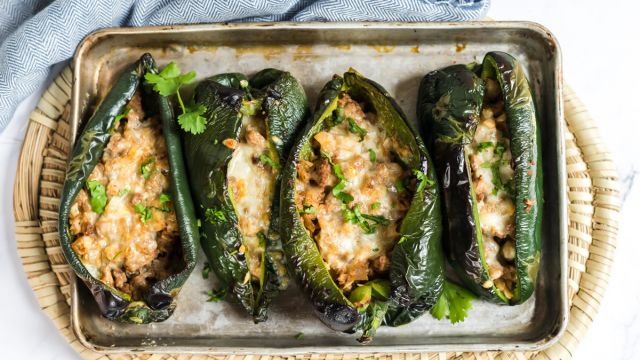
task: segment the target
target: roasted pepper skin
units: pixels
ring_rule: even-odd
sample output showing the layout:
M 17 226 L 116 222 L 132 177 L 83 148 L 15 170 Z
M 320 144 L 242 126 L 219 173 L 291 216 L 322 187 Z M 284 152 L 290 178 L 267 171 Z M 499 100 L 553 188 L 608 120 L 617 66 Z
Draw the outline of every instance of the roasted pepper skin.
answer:
M 87 286 L 93 295 L 101 312 L 106 318 L 131 323 L 145 323 L 163 321 L 171 315 L 176 305 L 175 297 L 195 266 L 199 236 L 196 218 L 187 179 L 185 175 L 180 134 L 168 99 L 159 95 L 143 82 L 144 73 L 157 71 L 154 61 L 150 54 L 144 54 L 140 60 L 126 69 L 90 118 L 76 142 L 64 182 L 60 208 L 59 227 L 60 243 L 65 257 L 76 274 Z M 149 114 L 158 116 L 163 124 L 163 135 L 166 141 L 171 180 L 170 188 L 180 232 L 180 239 L 185 267 L 182 271 L 152 285 L 143 297 L 143 301 L 132 301 L 130 296 L 105 284 L 91 276 L 71 246 L 74 239 L 69 230 L 69 220 L 70 210 L 77 195 L 84 185 L 88 177 L 102 157 L 104 149 L 110 138 L 116 115 L 121 114 L 137 90 L 142 92 L 143 106 Z
M 540 234 L 542 194 L 542 180 L 539 133 L 536 122 L 535 105 L 528 81 L 520 64 L 510 55 L 498 51 L 486 54 L 482 64 L 456 65 L 429 73 L 422 79 L 418 97 L 418 116 L 422 132 L 434 157 L 442 191 L 445 232 L 445 251 L 451 264 L 467 287 L 480 296 L 497 303 L 519 304 L 527 300 L 534 291 L 540 256 L 541 245 Z M 471 142 L 480 118 L 485 90 L 485 82 L 487 78 L 495 79 L 502 90 L 508 122 L 515 175 L 516 197 L 516 267 L 518 279 L 515 285 L 513 298 L 509 300 L 494 286 L 486 288 L 481 285 L 490 280 L 487 266 L 483 256 L 484 249 L 474 191 L 471 185 L 471 171 L 465 146 Z
M 248 266 L 244 255 L 238 251 L 242 243 L 242 236 L 239 230 L 238 219 L 231 200 L 227 180 L 226 167 L 234 151 L 223 144 L 226 139 L 232 139 L 239 142 L 242 123 L 241 105 L 244 99 L 261 99 L 266 122 L 269 147 L 277 152 L 279 164 L 283 164 L 291 145 L 292 139 L 308 112 L 306 95 L 302 87 L 290 73 L 274 69 L 266 69 L 254 75 L 251 79 L 238 73 L 216 75 L 201 82 L 195 90 L 195 102 L 206 106 L 207 127 L 204 133 L 197 135 L 185 134 L 186 158 L 192 187 L 199 190 L 194 193 L 202 223 L 201 245 L 213 270 L 224 287 L 230 290 L 241 305 L 253 318 L 256 323 L 267 320 L 267 309 L 272 299 L 289 284 L 279 236 L 279 205 L 280 171 L 277 175 L 274 200 L 272 204 L 270 227 L 267 236 L 264 284 L 261 289 L 255 289 L 250 281 L 246 281 Z M 224 217 L 213 221 L 206 216 L 206 209 L 218 210 Z
M 410 208 L 400 227 L 401 239 L 396 245 L 392 253 L 389 277 L 391 288 L 390 299 L 381 304 L 384 325 L 395 326 L 408 323 L 432 307 L 441 293 L 444 279 L 443 268 L 444 258 L 441 247 L 441 226 L 439 194 L 434 167 L 423 143 L 411 130 L 402 111 L 397 104 L 381 86 L 350 69 L 343 77 L 336 76 L 326 84 L 319 96 L 315 112 L 291 152 L 284 170 L 281 198 L 281 230 L 284 248 L 290 270 L 299 285 L 309 298 L 315 313 L 328 327 L 337 331 L 352 332 L 364 329 L 374 316 L 368 312 L 360 313 L 335 283 L 326 267 L 315 242 L 304 226 L 295 203 L 296 194 L 297 162 L 308 157 L 311 151 L 311 140 L 315 134 L 327 128 L 326 120 L 336 107 L 339 95 L 344 90 L 355 99 L 375 108 L 378 120 L 389 136 L 393 136 L 412 150 L 410 155 L 400 160 L 409 168 L 420 171 L 426 175 L 431 186 L 426 186 L 424 191 L 414 193 Z

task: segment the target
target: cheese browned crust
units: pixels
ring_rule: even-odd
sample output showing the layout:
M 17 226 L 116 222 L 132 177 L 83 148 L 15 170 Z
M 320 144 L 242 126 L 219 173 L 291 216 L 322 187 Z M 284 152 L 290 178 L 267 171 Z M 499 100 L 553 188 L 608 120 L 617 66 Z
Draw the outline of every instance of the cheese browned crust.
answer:
M 97 181 L 106 188 L 107 203 L 100 215 L 92 209 L 89 190 L 81 189 L 72 206 L 69 220 L 71 233 L 75 238 L 72 247 L 90 273 L 104 283 L 132 296 L 137 301 L 150 285 L 178 271 L 183 267 L 176 214 L 171 203 L 165 200 L 168 195 L 170 180 L 166 146 L 159 121 L 154 118 L 146 118 L 142 109 L 140 97 L 136 95 L 128 105 L 130 111 L 115 127 L 101 159 L 86 181 Z M 141 169 L 146 163 L 148 171 L 143 175 Z M 139 209 L 150 211 L 145 218 Z M 159 200 L 164 193 L 163 201 Z
M 228 165 L 227 176 L 235 209 L 238 216 L 239 226 L 245 248 L 241 247 L 239 251 L 246 254 L 248 265 L 252 280 L 257 281 L 262 277 L 262 257 L 265 250 L 264 244 L 260 245 L 260 237 L 267 235 L 270 223 L 271 209 L 275 186 L 276 169 L 260 161 L 260 156 L 268 156 L 268 145 L 264 117 L 244 114 L 240 140 L 236 145 L 230 161 Z
M 472 174 L 472 178 L 477 204 L 484 245 L 484 253 L 491 281 L 483 285 L 487 287 L 494 285 L 509 299 L 513 296 L 513 290 L 516 274 L 514 263 L 515 255 L 515 206 L 513 196 L 515 192 L 514 181 L 514 175 L 508 130 L 507 117 L 504 111 L 504 104 L 500 98 L 500 90 L 495 81 L 488 79 L 487 84 L 487 91 L 481 117 L 472 141 L 467 147 Z
M 410 199 L 409 191 L 400 184 L 407 178 L 407 173 L 395 159 L 396 154 L 407 150 L 393 139 L 386 137 L 383 131 L 377 124 L 376 114 L 365 113 L 361 105 L 343 92 L 338 102 L 338 109 L 344 109 L 344 121 L 315 135 L 313 139 L 314 153 L 308 160 L 301 160 L 298 165 L 297 191 L 296 204 L 302 215 L 305 226 L 315 240 L 323 260 L 339 286 L 345 291 L 350 291 L 355 284 L 365 282 L 388 271 L 392 250 L 400 237 L 397 228 L 407 211 Z M 376 227 L 374 232 L 368 233 L 356 224 L 345 219 L 345 208 L 356 209 L 363 213 L 384 218 L 387 222 Z M 332 189 L 339 182 L 331 164 L 340 166 L 347 185 L 341 190 L 353 196 L 353 201 L 346 203 L 332 194 Z M 352 119 L 358 126 L 366 131 L 364 138 L 349 130 L 348 118 Z

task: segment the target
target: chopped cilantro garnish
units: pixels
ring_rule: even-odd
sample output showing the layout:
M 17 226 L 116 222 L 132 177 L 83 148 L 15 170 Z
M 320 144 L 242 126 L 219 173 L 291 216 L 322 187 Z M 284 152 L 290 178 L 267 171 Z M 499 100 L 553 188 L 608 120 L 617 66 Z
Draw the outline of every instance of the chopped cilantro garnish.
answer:
M 498 155 L 498 156 L 500 159 L 506 150 L 505 144 L 501 143 L 498 143 L 495 148 L 494 151 L 495 154 Z
M 207 262 L 205 262 L 204 265 L 202 272 L 202 276 L 204 279 L 208 279 L 209 275 L 209 274 L 211 270 L 210 264 Z
M 500 189 L 501 190 L 505 191 L 509 196 L 513 196 L 512 184 L 511 182 L 503 183 L 500 171 L 500 166 L 503 162 L 499 160 L 492 162 L 486 162 L 479 165 L 483 168 L 491 169 L 492 175 L 492 182 L 494 186 L 492 193 L 496 195 Z
M 361 213 L 359 205 L 357 205 L 352 208 L 350 208 L 343 204 L 342 209 L 342 214 L 345 221 L 356 224 L 367 234 L 373 234 L 377 230 L 377 226 L 384 226 L 389 224 L 389 221 L 385 218 L 381 216 L 370 215 Z
M 96 180 L 92 180 L 85 183 L 88 189 L 90 194 L 90 198 L 89 200 L 92 210 L 98 214 L 102 214 L 106 205 L 107 201 L 106 189 L 103 184 Z
M 169 96 L 176 94 L 182 113 L 178 118 L 178 122 L 184 131 L 196 134 L 204 132 L 206 125 L 206 119 L 202 116 L 206 111 L 206 107 L 200 104 L 196 104 L 185 106 L 179 90 L 182 85 L 189 84 L 195 79 L 196 73 L 192 71 L 182 75 L 179 67 L 172 61 L 161 71 L 157 74 L 152 72 L 145 73 L 145 79 L 148 83 L 153 84 L 153 89 L 163 96 Z
M 373 222 L 377 225 L 387 225 L 389 224 L 389 220 L 388 220 L 382 216 L 365 214 L 362 214 L 362 217 Z
M 372 149 L 370 149 L 368 150 L 369 154 L 369 158 L 371 162 L 376 162 L 377 160 L 377 156 L 376 152 Z
M 119 190 L 118 195 L 119 196 L 121 197 L 127 195 L 130 191 L 130 189 L 126 188 L 122 188 L 124 189 Z
M 300 332 L 298 333 L 294 336 L 296 340 L 302 340 L 304 337 L 304 333 L 302 332 Z
M 346 181 L 344 180 L 340 180 L 338 184 L 332 189 L 332 193 L 333 195 L 344 203 L 348 203 L 354 200 L 353 196 L 350 194 L 342 191 L 346 186 Z
M 205 220 L 210 223 L 214 224 L 221 221 L 225 221 L 227 219 L 226 218 L 223 211 L 221 210 L 215 210 L 211 208 L 207 208 L 205 212 Z
M 114 122 L 115 126 L 117 126 L 118 122 L 127 116 L 131 110 L 131 108 L 127 107 L 124 111 L 124 112 L 116 116 L 115 115 Z
M 404 183 L 403 183 L 402 179 L 400 179 L 395 182 L 394 181 L 394 185 L 398 193 L 400 193 L 404 191 L 405 189 Z
M 208 291 L 207 294 L 209 297 L 207 301 L 208 302 L 218 302 L 224 299 L 224 298 L 227 294 L 227 290 L 226 288 L 222 288 L 217 290 L 213 289 Z
M 169 212 L 170 210 L 168 204 L 171 200 L 170 196 L 168 194 L 164 193 L 162 193 L 159 198 L 159 202 L 163 206 L 159 209 L 164 212 Z
M 262 164 L 270 166 L 273 169 L 279 169 L 279 164 L 276 160 L 275 162 L 266 152 L 264 153 L 263 153 L 259 156 L 259 160 Z
M 147 180 L 149 179 L 151 175 L 155 168 L 155 161 L 156 161 L 155 157 L 151 157 L 144 161 L 142 165 L 141 166 L 140 171 L 144 179 Z
M 360 139 L 361 143 L 362 142 L 367 134 L 367 131 L 359 126 L 357 124 L 353 118 L 349 117 L 347 117 L 348 124 L 348 128 L 349 132 L 359 135 Z
M 479 151 L 480 152 L 485 150 L 494 146 L 494 143 L 490 141 L 486 141 L 488 142 L 482 142 L 477 145 L 477 151 Z
M 299 213 L 304 214 L 314 214 L 318 211 L 317 210 L 315 207 L 308 205 L 303 205 L 303 209 L 299 211 Z
M 373 210 L 380 208 L 381 204 L 380 202 L 373 202 L 375 203 L 371 204 L 370 208 Z
M 414 169 L 413 172 L 416 177 L 418 181 L 418 186 L 416 191 L 419 192 L 417 193 L 424 191 L 425 187 L 427 186 L 431 187 L 435 185 L 435 181 L 431 179 L 428 178 L 426 174 L 419 170 Z
M 468 314 L 468 310 L 472 307 L 472 301 L 475 297 L 474 295 L 465 289 L 451 282 L 445 280 L 443 288 L 443 291 L 431 311 L 431 313 L 436 319 L 440 320 L 446 317 L 453 323 L 464 321 Z
M 337 178 L 340 180 L 334 187 L 332 190 L 333 195 L 344 203 L 348 203 L 354 200 L 353 196 L 350 194 L 342 191 L 346 186 L 347 182 L 345 177 L 339 164 L 333 164 L 328 156 L 327 157 L 332 165 L 332 169 Z
M 142 223 L 145 223 L 152 218 L 152 209 L 147 207 L 141 203 L 137 203 L 134 207 L 136 213 L 140 215 L 140 220 L 141 218 Z
M 332 169 L 334 173 L 339 180 L 346 180 L 346 179 L 339 164 L 332 164 Z
M 327 119 L 327 123 L 329 127 L 333 127 L 343 122 L 344 120 L 344 109 L 340 107 L 337 107 L 333 112 L 332 116 Z

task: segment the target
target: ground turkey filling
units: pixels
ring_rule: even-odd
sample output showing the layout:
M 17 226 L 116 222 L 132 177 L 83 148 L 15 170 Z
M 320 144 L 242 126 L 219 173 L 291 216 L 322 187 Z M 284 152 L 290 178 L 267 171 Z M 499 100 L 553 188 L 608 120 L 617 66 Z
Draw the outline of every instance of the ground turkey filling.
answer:
M 478 125 L 471 144 L 467 145 L 474 189 L 477 203 L 484 245 L 484 253 L 491 280 L 486 282 L 482 287 L 489 288 L 494 285 L 509 299 L 513 297 L 514 284 L 517 276 L 514 261 L 516 256 L 515 243 L 515 235 L 514 174 L 507 121 L 500 89 L 496 81 L 489 79 L 486 82 L 486 92 L 480 121 Z
M 245 281 L 259 282 L 263 275 L 262 265 L 266 239 L 270 223 L 271 208 L 277 172 L 276 168 L 278 161 L 274 151 L 269 151 L 269 145 L 266 138 L 266 128 L 264 116 L 258 115 L 251 115 L 243 114 L 241 134 L 239 142 L 233 139 L 224 140 L 224 145 L 234 150 L 228 166 L 227 177 L 235 210 L 238 217 L 239 228 L 243 238 L 243 245 L 239 248 L 240 253 L 246 254 L 249 272 Z
M 399 145 L 394 139 L 386 137 L 374 114 L 362 111 L 365 107 L 343 93 L 339 99 L 337 108 L 326 122 L 330 127 L 314 135 L 312 142 L 313 152 L 307 160 L 301 159 L 297 166 L 296 203 L 306 228 L 315 240 L 321 255 L 333 278 L 345 292 L 349 292 L 354 286 L 385 274 L 389 270 L 391 253 L 399 238 L 398 228 L 410 204 L 411 192 L 416 183 L 405 183 L 410 176 L 397 160 L 399 154 L 407 155 L 410 150 Z
M 90 273 L 104 283 L 132 296 L 133 300 L 139 300 L 150 285 L 175 273 L 184 267 L 175 212 L 169 193 L 170 176 L 166 145 L 158 119 L 145 116 L 138 94 L 128 104 L 126 115 L 117 122 L 102 158 L 88 178 L 85 187 L 78 193 L 70 212 L 70 232 L 75 238 L 72 247 Z

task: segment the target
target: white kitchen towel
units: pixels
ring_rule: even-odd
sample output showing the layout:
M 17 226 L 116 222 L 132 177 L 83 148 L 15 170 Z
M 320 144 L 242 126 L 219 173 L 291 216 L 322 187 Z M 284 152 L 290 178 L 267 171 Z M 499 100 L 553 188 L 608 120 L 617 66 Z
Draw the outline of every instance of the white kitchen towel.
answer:
M 239 21 L 249 22 L 272 21 L 460 21 L 483 18 L 489 7 L 489 0 L 252 0 L 22 0 L 0 0 L 0 132 L 6 127 L 18 103 L 38 88 L 47 77 L 52 66 L 70 59 L 80 41 L 88 34 L 97 29 L 118 26 L 132 26 Z

